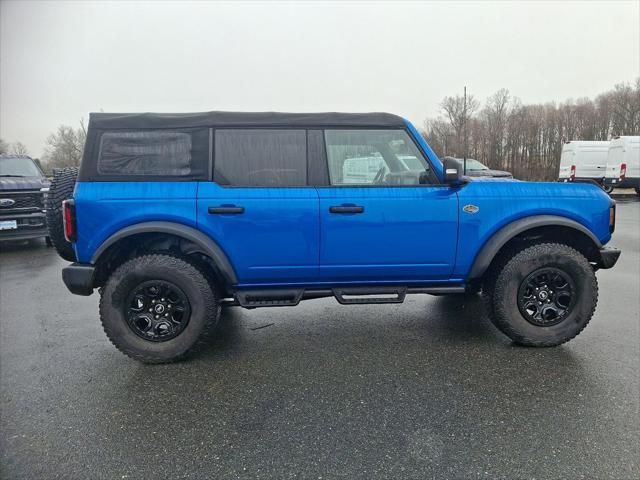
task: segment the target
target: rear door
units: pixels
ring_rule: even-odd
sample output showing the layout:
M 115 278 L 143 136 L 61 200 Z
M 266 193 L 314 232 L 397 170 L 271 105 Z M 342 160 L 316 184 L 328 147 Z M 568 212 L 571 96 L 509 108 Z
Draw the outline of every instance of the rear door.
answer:
M 305 129 L 216 129 L 214 133 L 214 168 L 213 181 L 199 183 L 197 213 L 199 228 L 209 234 L 226 253 L 234 267 L 241 285 L 252 286 L 314 282 L 318 276 L 319 230 L 317 190 L 307 183 L 307 133 Z
M 436 178 L 425 158 L 407 132 L 402 129 L 377 130 L 373 129 L 326 129 L 325 134 L 325 145 L 328 164 L 328 185 L 318 188 L 320 200 L 320 281 L 332 283 L 343 282 L 366 283 L 424 283 L 447 279 L 453 270 L 456 250 L 458 222 L 458 201 L 455 189 L 437 184 Z M 408 163 L 415 166 L 418 161 L 423 170 L 407 167 Z

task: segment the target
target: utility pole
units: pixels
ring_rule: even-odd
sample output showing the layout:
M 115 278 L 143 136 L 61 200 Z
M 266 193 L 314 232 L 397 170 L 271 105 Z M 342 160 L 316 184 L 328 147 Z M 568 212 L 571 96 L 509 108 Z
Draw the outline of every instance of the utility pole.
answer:
M 464 145 L 463 150 L 464 148 L 463 157 L 463 174 L 466 175 L 467 151 L 468 146 L 467 137 L 467 89 L 464 85 L 464 96 L 463 119 L 463 130 L 464 140 L 463 138 Z

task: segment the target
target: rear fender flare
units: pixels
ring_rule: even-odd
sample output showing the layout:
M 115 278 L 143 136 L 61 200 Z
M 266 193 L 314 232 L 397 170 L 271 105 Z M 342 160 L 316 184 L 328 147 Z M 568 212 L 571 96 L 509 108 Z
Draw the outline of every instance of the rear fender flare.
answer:
M 227 256 L 217 243 L 208 236 L 197 229 L 178 223 L 159 221 L 152 221 L 131 225 L 120 230 L 106 239 L 98 248 L 92 256 L 90 263 L 94 265 L 100 261 L 100 257 L 105 253 L 110 246 L 123 239 L 137 234 L 146 233 L 164 233 L 173 235 L 190 241 L 197 245 L 202 251 L 205 254 L 211 258 L 217 267 L 225 284 L 230 286 L 238 283 L 237 276 L 233 267 Z

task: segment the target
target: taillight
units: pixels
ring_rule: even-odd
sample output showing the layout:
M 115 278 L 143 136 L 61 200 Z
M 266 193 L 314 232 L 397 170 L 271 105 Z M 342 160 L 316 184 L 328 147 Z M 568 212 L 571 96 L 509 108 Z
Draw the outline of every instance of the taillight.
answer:
M 63 210 L 63 218 L 64 234 L 67 241 L 71 243 L 75 242 L 77 238 L 76 220 L 75 209 L 75 203 L 73 199 L 69 199 L 62 202 Z
M 576 168 L 575 165 L 571 165 L 570 172 L 570 179 L 573 180 L 575 179 L 576 172 Z
M 620 167 L 620 178 L 621 180 L 625 178 L 626 174 L 626 170 L 627 168 L 626 163 L 622 163 Z

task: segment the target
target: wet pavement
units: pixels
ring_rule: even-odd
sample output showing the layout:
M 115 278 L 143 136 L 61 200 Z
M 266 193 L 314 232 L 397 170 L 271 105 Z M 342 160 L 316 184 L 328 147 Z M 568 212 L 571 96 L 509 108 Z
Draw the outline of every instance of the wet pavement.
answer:
M 297 307 L 252 310 L 226 308 L 217 338 L 198 358 L 172 365 L 144 366 L 122 355 L 108 341 L 97 319 L 97 295 L 80 297 L 68 294 L 59 276 L 65 262 L 43 245 L 2 245 L 0 256 L 0 477 L 9 479 L 266 478 L 601 478 L 628 479 L 640 477 L 640 203 L 634 198 L 619 199 L 617 229 L 611 244 L 624 250 L 616 268 L 599 272 L 600 294 L 596 314 L 584 332 L 566 345 L 546 350 L 515 347 L 487 321 L 480 298 L 411 296 L 401 305 L 340 306 L 334 299 L 308 300 Z

